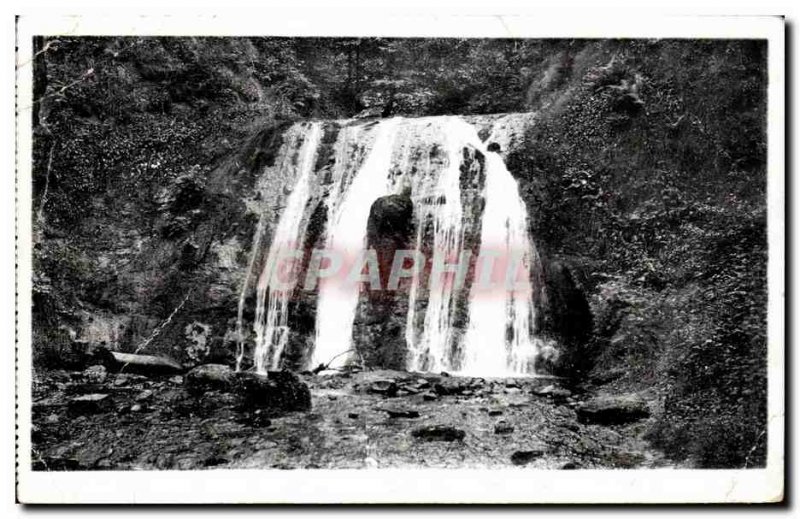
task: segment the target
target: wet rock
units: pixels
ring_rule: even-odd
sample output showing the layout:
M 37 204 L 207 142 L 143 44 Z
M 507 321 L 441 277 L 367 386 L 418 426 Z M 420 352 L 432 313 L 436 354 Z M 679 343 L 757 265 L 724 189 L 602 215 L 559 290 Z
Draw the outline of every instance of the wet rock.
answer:
M 379 394 L 386 396 L 394 396 L 398 393 L 399 388 L 396 382 L 392 380 L 377 380 L 372 382 L 368 385 L 366 390 L 368 393 Z
M 273 411 L 289 412 L 294 411 L 307 411 L 311 409 L 311 394 L 307 385 L 294 373 L 286 371 L 269 372 L 267 376 L 255 373 L 237 373 L 234 380 L 234 389 L 243 400 L 244 406 Z
M 133 399 L 137 402 L 143 402 L 148 400 L 152 398 L 154 393 L 153 391 L 148 389 L 149 390 L 144 390 L 137 394 L 135 398 Z
M 428 380 L 423 378 L 419 378 L 409 384 L 412 387 L 418 390 L 423 390 L 429 388 L 430 388 L 431 384 Z
M 510 459 L 513 464 L 518 466 L 525 465 L 543 456 L 545 453 L 544 449 L 538 447 L 528 450 L 524 450 L 516 451 L 512 454 Z
M 499 421 L 494 428 L 494 433 L 504 435 L 513 433 L 515 429 L 514 426 L 505 421 Z
M 144 409 L 142 405 L 137 403 L 138 404 L 134 404 L 130 407 L 130 411 L 134 413 L 139 412 L 140 412 Z
M 413 204 L 410 196 L 402 195 L 390 195 L 378 198 L 373 203 L 371 207 L 368 223 L 369 228 L 367 233 L 373 236 L 388 237 L 396 237 L 401 240 L 405 240 L 411 231 L 413 211 Z
M 113 409 L 113 399 L 107 394 L 87 394 L 72 398 L 69 402 L 68 407 L 69 412 L 74 415 L 93 414 L 101 413 L 109 411 Z
M 101 365 L 93 365 L 86 369 L 83 373 L 84 378 L 89 382 L 95 384 L 101 384 L 105 382 L 107 378 L 107 370 L 105 366 Z
M 439 395 L 445 396 L 460 395 L 466 392 L 470 392 L 477 387 L 480 387 L 479 379 L 472 379 L 456 378 L 448 376 L 435 383 L 433 387 L 435 392 Z
M 147 377 L 140 375 L 133 374 L 127 373 L 121 373 L 114 376 L 113 386 L 117 387 L 121 387 L 135 384 L 139 384 L 147 380 Z
M 650 413 L 647 402 L 643 399 L 634 395 L 626 396 L 606 396 L 598 397 L 578 406 L 576 410 L 579 420 L 584 423 L 592 423 L 604 425 L 618 425 L 637 421 L 648 417 Z
M 385 408 L 381 410 L 388 414 L 390 418 L 416 418 L 420 417 L 420 413 L 416 410 L 401 408 Z
M 558 402 L 564 402 L 572 396 L 572 392 L 564 388 L 558 387 L 554 385 L 549 385 L 544 387 L 536 388 L 531 392 L 537 396 L 550 398 Z
M 441 425 L 434 425 L 430 426 L 424 426 L 412 430 L 412 436 L 423 441 L 445 441 L 449 442 L 456 441 L 460 441 L 464 439 L 466 434 L 463 430 L 451 426 Z
M 179 375 L 175 375 L 175 376 L 169 378 L 169 382 L 176 385 L 182 385 L 184 382 L 184 377 Z
M 206 364 L 194 368 L 185 375 L 184 382 L 189 391 L 195 393 L 217 390 L 225 391 L 231 388 L 234 378 L 234 372 L 229 366 L 218 364 Z

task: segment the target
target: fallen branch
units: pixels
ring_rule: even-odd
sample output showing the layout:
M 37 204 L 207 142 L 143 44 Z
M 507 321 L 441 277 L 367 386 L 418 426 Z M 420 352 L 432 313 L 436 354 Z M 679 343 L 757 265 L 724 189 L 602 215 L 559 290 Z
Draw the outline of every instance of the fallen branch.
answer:
M 117 352 L 112 352 L 114 359 L 119 363 L 123 364 L 120 374 L 124 368 L 129 366 L 136 371 L 152 373 L 179 373 L 185 371 L 182 365 L 171 359 L 165 357 L 149 355 L 130 354 Z
M 358 355 L 362 370 L 365 369 L 365 363 L 363 357 L 357 349 L 352 348 L 338 354 L 333 357 L 326 363 L 322 363 L 312 370 L 312 373 L 316 375 L 321 372 L 330 368 L 331 363 L 338 358 L 348 353 L 354 352 Z

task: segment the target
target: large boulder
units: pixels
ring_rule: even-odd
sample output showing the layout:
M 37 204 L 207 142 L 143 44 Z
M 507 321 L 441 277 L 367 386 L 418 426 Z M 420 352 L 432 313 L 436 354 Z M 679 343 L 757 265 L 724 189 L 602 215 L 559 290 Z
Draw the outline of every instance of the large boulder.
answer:
M 650 410 L 645 400 L 635 395 L 626 395 L 622 396 L 602 396 L 594 398 L 577 407 L 576 411 L 580 421 L 584 423 L 592 423 L 604 425 L 615 425 L 624 424 L 640 420 L 649 416 Z
M 193 369 L 186 374 L 184 383 L 190 392 L 199 393 L 211 390 L 227 390 L 231 388 L 234 378 L 234 372 L 229 366 L 218 364 L 204 364 Z
M 294 373 L 287 371 L 273 371 L 266 375 L 250 372 L 237 373 L 234 379 L 234 389 L 242 401 L 242 405 L 246 408 L 263 410 L 269 412 L 280 412 L 307 411 L 311 409 L 311 394 L 307 385 Z
M 103 344 L 99 344 L 82 341 L 73 341 L 60 353 L 58 361 L 61 368 L 81 370 L 98 365 L 108 368 L 112 368 L 116 365 L 116 361 L 110 349 Z

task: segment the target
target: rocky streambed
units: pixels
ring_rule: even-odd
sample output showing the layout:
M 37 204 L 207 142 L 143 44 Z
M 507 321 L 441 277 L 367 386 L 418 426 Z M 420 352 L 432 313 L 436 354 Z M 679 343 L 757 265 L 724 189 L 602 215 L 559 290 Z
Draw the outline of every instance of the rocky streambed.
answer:
M 556 378 L 486 379 L 393 371 L 368 371 L 293 375 L 286 372 L 272 375 L 269 383 L 254 375 L 235 375 L 223 366 L 205 366 L 181 375 L 167 372 L 143 374 L 117 373 L 99 365 L 80 371 L 53 370 L 36 372 L 34 382 L 32 463 L 35 470 L 149 470 L 227 468 L 257 469 L 423 467 L 455 468 L 518 467 L 557 469 L 658 467 L 671 465 L 642 439 L 654 404 L 636 395 L 604 395 L 575 393 L 561 386 Z

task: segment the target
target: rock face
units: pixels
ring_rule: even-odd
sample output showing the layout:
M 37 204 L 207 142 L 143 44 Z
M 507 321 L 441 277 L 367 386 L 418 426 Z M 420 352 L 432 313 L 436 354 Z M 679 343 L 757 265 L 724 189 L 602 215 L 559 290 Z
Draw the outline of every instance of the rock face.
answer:
M 366 291 L 361 295 L 354 325 L 355 346 L 361 353 L 367 365 L 402 370 L 405 366 L 405 329 L 408 300 L 403 290 L 381 290 L 379 291 Z M 377 199 L 371 206 L 367 227 L 367 247 L 376 251 L 380 277 L 382 287 L 387 287 L 395 251 L 410 248 L 410 241 L 413 230 L 413 203 L 408 195 L 389 195 Z
M 248 372 L 236 374 L 233 387 L 242 400 L 242 406 L 276 412 L 307 411 L 311 409 L 311 394 L 307 385 L 294 373 L 287 371 L 269 372 L 267 376 Z
M 592 331 L 593 321 L 590 307 L 586 296 L 579 286 L 572 268 L 565 263 L 558 261 L 544 262 L 545 282 L 547 297 L 544 314 L 543 328 L 557 338 L 561 346 L 559 355 L 551 359 L 543 358 L 538 360 L 538 366 L 553 374 L 568 377 L 573 377 L 590 369 L 592 357 L 584 349 Z
M 593 423 L 605 425 L 616 425 L 630 423 L 650 416 L 650 412 L 646 401 L 636 396 L 602 396 L 593 399 L 583 404 L 576 409 L 579 420 L 585 423 Z

